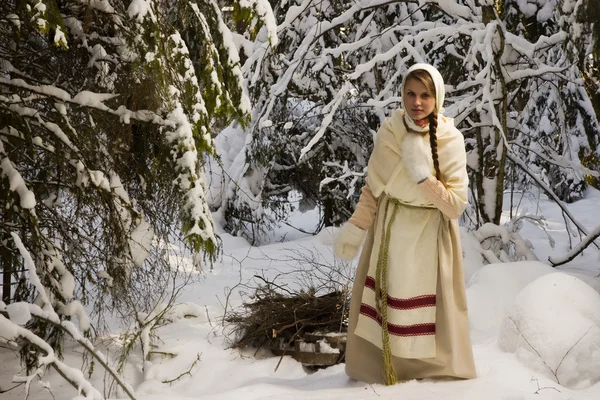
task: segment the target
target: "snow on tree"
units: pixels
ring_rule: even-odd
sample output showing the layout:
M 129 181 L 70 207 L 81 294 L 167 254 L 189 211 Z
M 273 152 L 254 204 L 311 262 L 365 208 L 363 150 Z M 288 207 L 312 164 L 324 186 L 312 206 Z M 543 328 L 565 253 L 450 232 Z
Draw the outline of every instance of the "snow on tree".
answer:
M 331 191 L 339 198 L 357 198 L 372 140 L 372 135 L 388 111 L 399 106 L 401 81 L 404 72 L 413 62 L 428 62 L 439 68 L 446 81 L 446 114 L 452 118 L 466 137 L 473 202 L 465 217 L 476 227 L 488 222 L 500 223 L 504 190 L 513 187 L 523 190 L 539 183 L 529 176 L 535 175 L 562 200 L 570 201 L 580 197 L 589 177 L 598 177 L 598 163 L 585 161 L 598 156 L 599 123 L 582 81 L 589 68 L 580 60 L 585 60 L 591 50 L 594 22 L 583 18 L 585 2 L 581 0 L 496 2 L 487 0 L 429 1 L 411 2 L 376 0 L 354 3 L 327 1 L 279 1 L 274 7 L 281 42 L 272 49 L 259 31 L 257 41 L 240 46 L 250 50 L 244 68 L 256 106 L 242 151 L 245 164 L 238 161 L 235 178 L 246 181 L 252 195 L 248 202 L 239 189 L 232 188 L 227 192 L 229 223 L 237 217 L 250 222 L 260 221 L 276 194 L 305 190 L 293 175 L 307 163 L 323 167 L 318 188 L 324 198 L 330 182 L 343 183 Z M 311 111 L 309 118 L 296 116 L 289 110 L 307 102 Z M 353 204 L 337 207 L 340 217 L 326 222 L 334 223 L 346 220 Z M 287 186 L 278 183 L 278 170 L 283 170 L 290 179 Z M 349 111 L 358 114 L 354 119 L 343 118 Z M 331 147 L 331 152 L 321 152 L 322 147 Z M 290 132 L 289 126 L 302 127 Z
M 161 0 L 25 0 L 5 0 L 0 5 L 0 237 L 0 266 L 3 278 L 0 328 L 8 330 L 30 342 L 19 348 L 30 371 L 40 367 L 39 349 L 51 356 L 47 347 L 58 351 L 65 332 L 62 322 L 77 319 L 81 330 L 90 336 L 90 319 L 101 323 L 107 311 L 116 311 L 130 320 L 149 313 L 164 296 L 173 276 L 181 272 L 168 256 L 170 241 L 181 240 L 194 257 L 196 266 L 215 261 L 219 245 L 205 193 L 203 156 L 214 153 L 213 130 L 235 118 L 243 122 L 248 118 L 250 104 L 241 73 L 240 58 L 231 33 L 218 3 L 210 0 L 180 2 Z M 270 6 L 263 0 L 242 2 L 243 18 L 261 17 L 270 42 L 277 43 Z M 27 321 L 12 322 L 6 304 L 28 302 L 50 313 L 52 324 L 38 316 Z M 84 311 L 83 304 L 93 310 L 90 316 Z M 48 346 L 39 344 L 43 337 Z

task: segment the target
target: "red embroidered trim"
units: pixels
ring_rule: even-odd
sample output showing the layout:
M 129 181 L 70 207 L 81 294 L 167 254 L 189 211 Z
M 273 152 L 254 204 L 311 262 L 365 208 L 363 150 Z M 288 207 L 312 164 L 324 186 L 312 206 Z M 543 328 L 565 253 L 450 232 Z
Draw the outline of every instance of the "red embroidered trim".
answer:
M 388 332 L 396 336 L 420 336 L 435 335 L 436 330 L 435 323 L 428 323 L 409 325 L 397 325 L 388 323 Z M 374 320 L 381 326 L 382 322 L 381 317 L 374 308 L 363 303 L 360 308 L 360 313 Z
M 436 294 L 431 294 L 429 295 L 422 295 L 410 298 L 405 299 L 392 297 L 388 295 L 387 300 L 388 306 L 394 309 L 401 310 L 407 310 L 411 309 L 435 306 L 436 304 Z M 365 287 L 375 290 L 375 279 L 369 276 L 367 276 L 365 283 Z

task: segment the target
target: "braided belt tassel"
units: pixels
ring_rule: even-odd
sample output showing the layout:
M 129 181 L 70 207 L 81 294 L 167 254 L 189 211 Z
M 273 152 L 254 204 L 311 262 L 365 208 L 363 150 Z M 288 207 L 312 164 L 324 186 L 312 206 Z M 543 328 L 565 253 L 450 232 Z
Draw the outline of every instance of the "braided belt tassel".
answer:
M 383 367 L 383 377 L 386 385 L 393 385 L 397 383 L 397 375 L 392 361 L 392 357 L 388 326 L 388 317 L 387 292 L 388 288 L 387 275 L 387 271 L 389 255 L 390 231 L 391 227 L 396 215 L 398 204 L 394 203 L 392 214 L 386 228 L 385 224 L 390 203 L 389 199 L 384 212 L 383 224 L 384 228 L 380 244 L 379 254 L 376 271 L 375 288 L 375 300 L 377 312 L 380 313 L 382 320 L 382 345 Z

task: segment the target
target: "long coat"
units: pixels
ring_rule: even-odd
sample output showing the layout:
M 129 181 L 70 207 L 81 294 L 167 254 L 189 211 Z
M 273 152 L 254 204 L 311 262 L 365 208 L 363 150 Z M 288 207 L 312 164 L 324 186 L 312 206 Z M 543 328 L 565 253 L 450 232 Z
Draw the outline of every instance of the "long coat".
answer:
M 355 277 L 351 303 L 346 356 L 346 372 L 351 378 L 370 383 L 384 383 L 384 342 L 389 341 L 392 362 L 398 380 L 434 377 L 472 378 L 476 375 L 469 335 L 466 298 L 462 266 L 462 254 L 457 218 L 466 208 L 468 181 L 463 137 L 450 119 L 440 116 L 437 133 L 438 152 L 442 183 L 432 178 L 419 186 L 410 179 L 405 163 L 408 141 L 403 140 L 407 132 L 402 120 L 403 111 L 399 110 L 384 122 L 377 135 L 374 151 L 369 161 L 367 183 L 377 202 L 377 211 L 367 235 Z M 381 275 L 381 259 L 386 253 L 387 305 L 375 304 L 375 271 Z M 387 307 L 388 338 L 382 339 L 382 307 Z M 422 136 L 422 145 L 429 146 L 429 134 Z

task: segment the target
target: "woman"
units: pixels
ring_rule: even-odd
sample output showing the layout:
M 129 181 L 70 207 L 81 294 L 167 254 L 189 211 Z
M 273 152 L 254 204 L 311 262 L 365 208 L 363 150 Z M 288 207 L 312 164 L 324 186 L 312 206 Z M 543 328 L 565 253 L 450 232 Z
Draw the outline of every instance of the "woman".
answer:
M 384 383 L 390 385 L 402 380 L 437 377 L 474 378 L 476 375 L 469 335 L 466 300 L 462 267 L 462 253 L 457 219 L 467 206 L 468 182 L 463 135 L 454 127 L 453 120 L 440 114 L 445 94 L 443 79 L 433 65 L 417 64 L 408 69 L 403 81 L 403 109 L 396 110 L 382 125 L 376 137 L 374 149 L 368 164 L 368 175 L 355 211 L 349 221 L 342 227 L 334 245 L 336 256 L 346 260 L 353 259 L 366 236 L 355 279 L 351 303 L 346 354 L 346 372 L 352 378 L 369 383 Z

